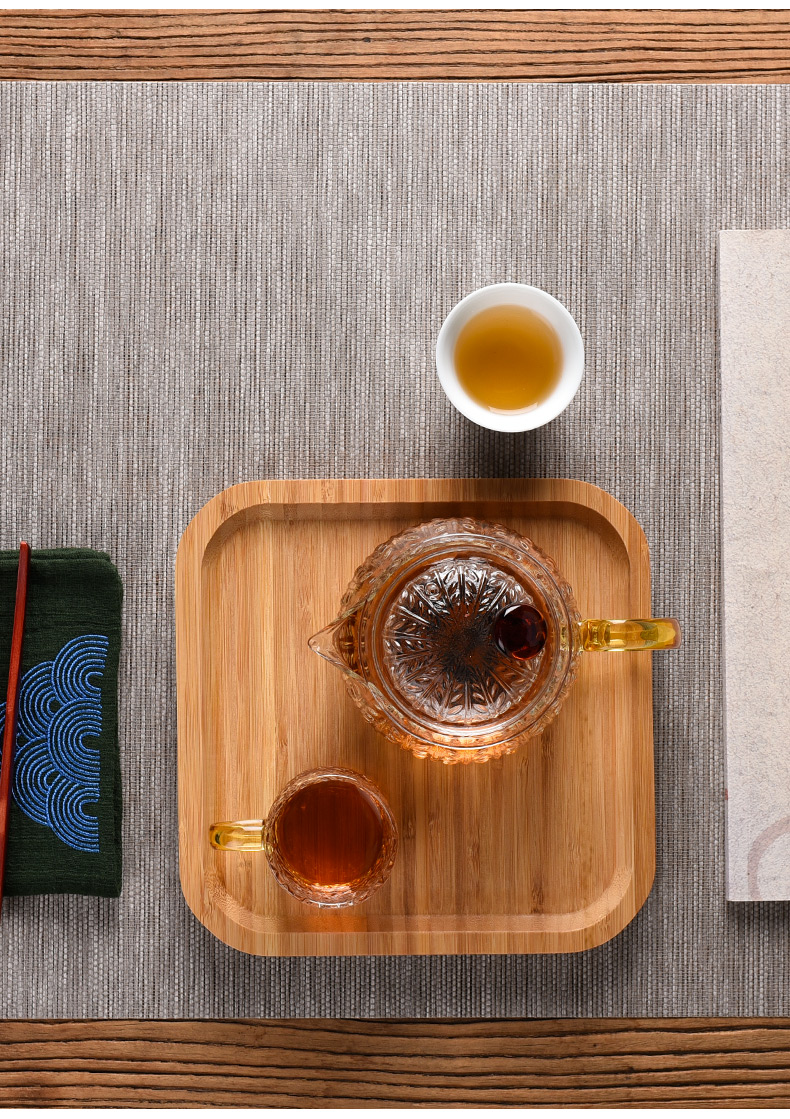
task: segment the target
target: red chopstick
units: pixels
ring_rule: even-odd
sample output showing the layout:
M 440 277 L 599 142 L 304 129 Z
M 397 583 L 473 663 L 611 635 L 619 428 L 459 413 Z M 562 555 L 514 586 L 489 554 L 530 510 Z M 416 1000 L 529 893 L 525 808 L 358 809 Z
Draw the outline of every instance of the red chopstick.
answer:
M 3 896 L 13 756 L 15 742 L 20 688 L 21 665 L 30 557 L 30 549 L 28 543 L 22 542 L 20 548 L 8 683 L 2 755 L 0 766 L 0 907 Z

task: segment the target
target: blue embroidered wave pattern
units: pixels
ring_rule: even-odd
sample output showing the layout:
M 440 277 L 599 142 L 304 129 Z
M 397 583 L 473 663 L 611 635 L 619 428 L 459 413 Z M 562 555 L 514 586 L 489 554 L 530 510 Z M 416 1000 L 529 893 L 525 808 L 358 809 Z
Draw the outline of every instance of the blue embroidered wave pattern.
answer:
M 29 818 L 50 828 L 66 845 L 81 851 L 99 852 L 98 818 L 89 811 L 99 800 L 100 754 L 87 740 L 100 734 L 102 726 L 101 691 L 96 681 L 104 672 L 109 641 L 104 635 L 83 635 L 65 644 L 53 661 L 43 662 L 29 669 L 22 677 L 12 791 L 15 801 Z M 4 702 L 0 707 L 0 742 L 5 721 Z

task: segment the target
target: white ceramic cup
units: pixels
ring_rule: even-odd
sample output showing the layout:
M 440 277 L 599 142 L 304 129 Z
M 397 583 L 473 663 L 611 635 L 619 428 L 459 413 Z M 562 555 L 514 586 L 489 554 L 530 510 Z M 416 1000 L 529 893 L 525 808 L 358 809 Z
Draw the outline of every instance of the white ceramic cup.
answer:
M 450 402 L 466 417 L 484 428 L 507 432 L 521 432 L 537 428 L 556 418 L 569 404 L 578 390 L 583 372 L 584 350 L 580 331 L 569 311 L 555 298 L 538 288 L 518 283 L 498 283 L 474 291 L 454 306 L 443 323 L 436 342 L 436 362 L 439 379 Z M 538 313 L 552 325 L 559 337 L 563 357 L 561 373 L 557 386 L 548 398 L 537 405 L 518 411 L 494 411 L 476 402 L 460 384 L 454 364 L 454 353 L 459 333 L 468 321 L 479 312 L 501 305 L 519 305 Z

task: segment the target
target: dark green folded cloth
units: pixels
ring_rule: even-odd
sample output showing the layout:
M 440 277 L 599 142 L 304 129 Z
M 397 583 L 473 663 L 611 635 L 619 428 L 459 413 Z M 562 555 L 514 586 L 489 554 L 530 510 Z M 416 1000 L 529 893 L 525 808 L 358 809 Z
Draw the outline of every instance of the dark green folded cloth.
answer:
M 118 572 L 106 554 L 82 549 L 32 551 L 27 601 L 18 728 L 15 748 L 5 882 L 6 894 L 71 893 L 116 897 L 120 894 L 122 865 L 121 838 L 122 805 L 117 722 L 117 684 L 120 637 L 122 587 Z M 2 743 L 19 552 L 0 552 L 0 739 Z

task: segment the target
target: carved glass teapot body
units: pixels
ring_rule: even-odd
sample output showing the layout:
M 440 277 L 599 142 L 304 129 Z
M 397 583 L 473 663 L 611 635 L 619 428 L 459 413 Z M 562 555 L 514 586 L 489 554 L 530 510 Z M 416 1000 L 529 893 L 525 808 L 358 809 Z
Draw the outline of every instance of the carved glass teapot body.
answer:
M 464 517 L 427 522 L 408 529 L 380 545 L 358 568 L 343 597 L 337 619 L 310 639 L 310 648 L 343 671 L 348 691 L 362 713 L 382 735 L 420 756 L 437 758 L 446 763 L 481 762 L 506 754 L 541 731 L 556 716 L 577 675 L 581 652 L 673 648 L 680 644 L 680 629 L 675 619 L 582 620 L 572 589 L 549 556 L 525 537 L 504 526 Z

